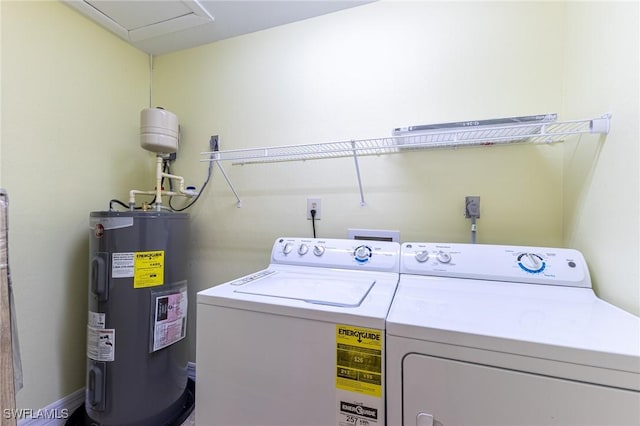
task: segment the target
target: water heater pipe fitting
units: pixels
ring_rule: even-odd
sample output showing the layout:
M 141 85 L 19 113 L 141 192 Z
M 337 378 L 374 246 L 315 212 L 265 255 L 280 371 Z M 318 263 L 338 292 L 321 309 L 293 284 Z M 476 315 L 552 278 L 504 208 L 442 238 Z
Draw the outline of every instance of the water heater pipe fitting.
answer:
M 162 196 L 180 196 L 193 197 L 198 195 L 197 191 L 190 189 L 185 189 L 184 177 L 165 173 L 163 171 L 163 158 L 160 154 L 156 156 L 156 186 L 155 191 L 129 190 L 129 206 L 130 210 L 134 210 L 135 206 L 135 198 L 136 194 L 155 195 L 155 204 L 156 210 L 160 211 L 162 208 Z M 177 192 L 173 191 L 164 191 L 162 188 L 162 181 L 163 177 L 170 179 L 179 180 L 179 188 Z

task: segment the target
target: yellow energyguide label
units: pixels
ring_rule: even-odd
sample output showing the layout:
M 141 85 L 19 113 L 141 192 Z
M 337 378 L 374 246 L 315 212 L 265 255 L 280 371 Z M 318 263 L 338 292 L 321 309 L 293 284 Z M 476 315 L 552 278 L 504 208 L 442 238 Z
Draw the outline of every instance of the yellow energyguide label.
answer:
M 382 365 L 383 359 L 382 355 L 384 334 L 381 330 L 364 328 L 337 324 L 336 329 L 336 388 L 349 391 L 377 397 L 382 397 Z
M 164 281 L 164 251 L 148 251 L 144 252 L 135 252 L 134 259 L 134 288 L 143 288 L 163 285 Z

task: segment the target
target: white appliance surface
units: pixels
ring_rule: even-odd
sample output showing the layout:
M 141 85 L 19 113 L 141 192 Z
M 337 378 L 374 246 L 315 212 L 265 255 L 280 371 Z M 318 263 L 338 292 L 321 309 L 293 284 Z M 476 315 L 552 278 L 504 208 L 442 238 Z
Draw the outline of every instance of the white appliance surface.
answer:
M 328 312 L 346 320 L 354 315 L 360 316 L 367 326 L 382 327 L 397 284 L 398 273 L 375 272 L 329 269 L 272 264 L 266 269 L 230 282 L 201 291 L 198 295 L 198 303 L 204 305 L 219 306 L 313 319 L 326 320 Z
M 640 424 L 640 319 L 597 298 L 592 290 L 586 263 L 579 252 L 566 249 L 456 244 L 406 243 L 402 245 L 401 276 L 397 291 L 387 319 L 387 425 L 482 424 L 503 425 Z
M 338 425 L 360 420 L 372 426 L 384 425 L 384 323 L 399 279 L 399 244 L 390 242 L 320 239 L 278 238 L 273 247 L 270 265 L 266 269 L 199 292 L 197 296 L 197 362 L 196 424 L 203 425 Z
M 360 305 L 375 283 L 375 278 L 362 278 L 342 279 L 338 277 L 333 279 L 310 277 L 306 274 L 292 273 L 286 274 L 278 273 L 270 276 L 262 280 L 250 283 L 243 286 L 235 291 L 239 293 L 299 300 L 310 303 L 347 307 L 356 307 Z

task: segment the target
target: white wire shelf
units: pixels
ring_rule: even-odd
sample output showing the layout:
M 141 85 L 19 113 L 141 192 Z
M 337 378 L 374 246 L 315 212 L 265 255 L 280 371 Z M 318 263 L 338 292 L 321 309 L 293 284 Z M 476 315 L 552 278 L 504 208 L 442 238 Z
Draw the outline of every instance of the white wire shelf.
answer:
M 208 152 L 202 152 L 208 157 L 204 161 L 224 162 L 231 161 L 233 165 L 324 159 L 346 157 L 389 154 L 413 150 L 452 148 L 475 146 L 488 146 L 519 143 L 540 144 L 550 144 L 564 141 L 569 136 L 588 133 L 609 133 L 610 114 L 600 118 L 559 122 L 527 123 L 512 124 L 504 126 L 490 126 L 482 128 L 464 127 L 460 128 L 381 138 L 322 143 L 267 147 Z
M 391 137 L 322 143 L 267 147 L 206 152 L 200 153 L 207 156 L 202 161 L 216 163 L 237 199 L 237 205 L 241 208 L 241 201 L 222 166 L 222 162 L 229 161 L 234 165 L 297 161 L 350 157 L 354 159 L 360 193 L 361 205 L 365 204 L 358 162 L 359 156 L 380 155 L 420 150 L 502 145 L 511 144 L 549 144 L 563 142 L 567 137 L 583 134 L 605 134 L 609 133 L 611 114 L 606 114 L 599 118 L 558 122 L 550 121 L 523 122 L 514 124 L 460 127 L 441 129 L 429 130 Z

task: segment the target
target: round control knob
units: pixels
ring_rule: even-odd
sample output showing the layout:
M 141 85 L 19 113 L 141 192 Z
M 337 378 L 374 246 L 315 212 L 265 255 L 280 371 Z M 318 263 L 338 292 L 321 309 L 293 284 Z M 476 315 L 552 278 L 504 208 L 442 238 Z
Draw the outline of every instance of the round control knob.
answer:
M 364 263 L 368 261 L 372 254 L 372 253 L 371 249 L 367 246 L 362 245 L 356 248 L 354 252 L 354 256 L 355 260 L 361 263 Z
M 325 251 L 325 246 L 315 245 L 313 249 L 313 251 L 314 255 L 318 256 L 318 257 L 323 255 Z
M 429 252 L 427 250 L 423 250 L 415 253 L 415 258 L 418 262 L 422 263 L 428 260 L 429 256 Z
M 309 248 L 308 245 L 304 244 L 301 244 L 298 249 L 298 254 L 300 255 L 304 255 L 308 252 Z
M 436 259 L 441 263 L 449 263 L 451 260 L 451 255 L 448 253 L 441 251 L 437 254 Z
M 286 256 L 287 255 L 293 250 L 293 243 L 288 242 L 288 243 L 285 244 L 283 248 L 283 252 Z
M 520 268 L 527 272 L 532 273 L 540 273 L 545 269 L 546 265 L 543 258 L 539 255 L 534 253 L 523 253 L 518 256 L 518 264 Z

